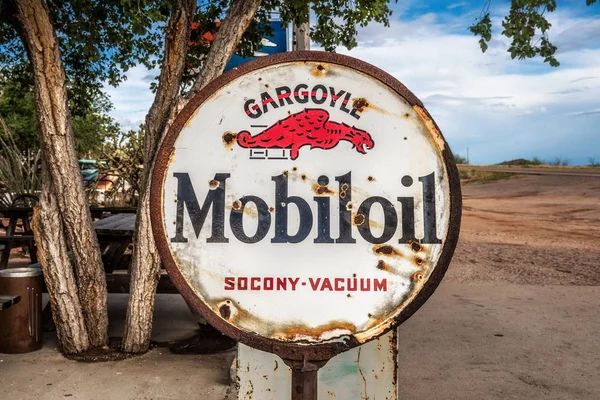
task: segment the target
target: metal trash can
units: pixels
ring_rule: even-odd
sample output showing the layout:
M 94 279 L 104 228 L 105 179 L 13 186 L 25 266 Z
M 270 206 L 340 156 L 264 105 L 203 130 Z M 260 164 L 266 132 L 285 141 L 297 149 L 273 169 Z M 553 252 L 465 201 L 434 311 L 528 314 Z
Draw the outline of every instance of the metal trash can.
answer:
M 28 267 L 29 268 L 16 268 L 0 270 L 0 294 L 21 296 L 20 303 L 0 312 L 0 353 L 7 353 L 11 354 L 31 352 L 40 349 L 42 345 L 41 322 L 43 277 L 41 269 Z

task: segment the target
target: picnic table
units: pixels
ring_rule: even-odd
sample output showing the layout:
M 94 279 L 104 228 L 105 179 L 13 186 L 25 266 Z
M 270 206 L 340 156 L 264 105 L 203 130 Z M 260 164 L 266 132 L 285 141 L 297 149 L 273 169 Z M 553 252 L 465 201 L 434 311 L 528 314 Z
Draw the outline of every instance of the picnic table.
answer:
M 94 227 L 101 248 L 103 261 L 106 272 L 111 272 L 117 269 L 123 258 L 124 254 L 129 246 L 132 242 L 135 227 L 136 217 L 136 213 L 118 213 L 105 218 L 100 219 L 94 222 Z
M 93 220 L 101 219 L 107 214 L 114 215 L 124 213 L 130 214 L 136 212 L 136 208 L 128 206 L 118 207 L 95 206 L 91 206 L 90 209 L 91 215 Z
M 0 261 L 0 269 L 6 269 L 9 261 L 11 250 L 16 247 L 22 245 L 27 247 L 32 264 L 37 263 L 37 256 L 35 243 L 33 233 L 31 229 L 31 217 L 33 214 L 33 207 L 29 205 L 25 206 L 18 206 L 13 206 L 0 208 L 0 214 L 9 220 L 9 224 L 5 227 L 5 234 L 0 236 L 0 245 L 2 245 Z M 93 219 L 103 221 L 107 218 L 101 219 L 108 214 L 112 216 L 123 214 L 129 215 L 130 230 L 124 232 L 110 231 L 103 231 L 103 244 L 107 246 L 109 251 L 107 257 L 111 268 L 117 256 L 125 251 L 133 236 L 133 232 L 135 223 L 135 216 L 131 220 L 131 215 L 135 213 L 136 208 L 132 207 L 117 207 L 91 206 L 90 211 Z M 125 245 L 127 236 L 130 241 Z M 115 242 L 111 244 L 107 242 Z
M 20 302 L 21 298 L 20 296 L 4 295 L 0 295 L 0 311 L 4 310 Z

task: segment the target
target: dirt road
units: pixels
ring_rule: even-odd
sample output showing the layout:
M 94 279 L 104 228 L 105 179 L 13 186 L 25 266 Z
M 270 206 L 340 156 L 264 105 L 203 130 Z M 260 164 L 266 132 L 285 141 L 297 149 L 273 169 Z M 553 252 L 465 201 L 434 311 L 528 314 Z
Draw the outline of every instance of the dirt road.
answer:
M 580 167 L 531 167 L 509 166 L 487 166 L 465 165 L 459 165 L 459 170 L 469 170 L 473 169 L 478 171 L 497 172 L 503 172 L 520 174 L 543 175 L 559 175 L 568 176 L 591 177 L 600 178 L 600 168 Z
M 521 175 L 509 179 L 489 183 L 469 184 L 463 186 L 463 219 L 460 240 L 446 279 L 462 283 L 491 281 L 538 285 L 600 285 L 600 179 L 595 177 L 555 176 L 545 175 L 537 176 Z

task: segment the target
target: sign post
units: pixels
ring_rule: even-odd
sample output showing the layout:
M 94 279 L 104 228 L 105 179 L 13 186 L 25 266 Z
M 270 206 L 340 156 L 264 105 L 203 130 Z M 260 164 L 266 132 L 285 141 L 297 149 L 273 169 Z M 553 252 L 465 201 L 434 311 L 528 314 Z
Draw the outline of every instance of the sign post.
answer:
M 183 297 L 215 328 L 248 346 L 279 355 L 292 370 L 292 400 L 317 399 L 317 371 L 336 355 L 374 339 L 397 327 L 417 310 L 434 291 L 446 271 L 458 239 L 461 210 L 461 198 L 458 173 L 449 148 L 437 126 L 418 99 L 396 79 L 367 63 L 345 56 L 319 52 L 293 52 L 270 56 L 246 63 L 212 82 L 189 102 L 176 119 L 161 146 L 154 169 L 151 190 L 152 227 L 163 263 Z

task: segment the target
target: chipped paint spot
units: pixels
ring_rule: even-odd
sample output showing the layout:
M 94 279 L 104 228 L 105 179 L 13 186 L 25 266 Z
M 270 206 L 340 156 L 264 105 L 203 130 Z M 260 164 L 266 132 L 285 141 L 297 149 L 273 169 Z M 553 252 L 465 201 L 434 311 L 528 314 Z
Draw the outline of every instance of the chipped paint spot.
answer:
M 226 148 L 231 148 L 236 144 L 237 134 L 236 132 L 225 132 L 222 137 L 224 143 Z
M 414 252 L 418 252 L 422 250 L 422 248 L 421 244 L 416 241 L 412 240 L 410 240 L 409 243 L 409 245 Z
M 322 186 L 318 184 L 315 184 L 313 187 L 313 191 L 318 195 L 332 195 L 336 193 L 327 187 L 329 186 Z
M 219 307 L 219 311 L 222 318 L 227 319 L 229 319 L 231 316 L 231 310 L 228 304 L 224 304 Z
M 319 78 L 323 77 L 327 75 L 329 71 L 329 67 L 327 64 L 323 63 L 317 63 L 311 70 L 311 75 L 312 75 Z
M 394 257 L 398 257 L 402 256 L 402 253 L 392 246 L 387 244 L 385 245 L 379 245 L 374 247 L 374 252 L 379 255 L 384 255 Z
M 362 112 L 365 108 L 369 107 L 369 103 L 366 98 L 365 98 L 359 97 L 361 98 L 354 98 L 352 99 L 353 103 L 353 108 L 360 112 Z
M 354 215 L 353 222 L 355 226 L 359 226 L 362 225 L 365 221 L 366 220 L 364 215 L 360 213 L 358 213 Z

